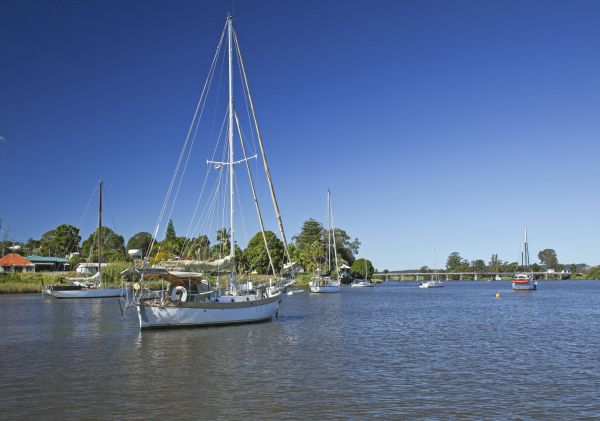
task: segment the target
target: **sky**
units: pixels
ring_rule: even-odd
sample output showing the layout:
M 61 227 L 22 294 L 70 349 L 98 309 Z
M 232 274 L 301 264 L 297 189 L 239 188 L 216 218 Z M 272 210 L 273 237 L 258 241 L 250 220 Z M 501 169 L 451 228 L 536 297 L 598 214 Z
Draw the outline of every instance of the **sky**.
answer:
M 107 200 L 106 223 L 127 239 L 139 231 L 152 232 L 228 12 L 233 13 L 288 238 L 298 233 L 303 221 L 311 217 L 325 223 L 327 187 L 332 190 L 334 223 L 361 241 L 359 256 L 371 259 L 378 270 L 444 266 L 448 254 L 457 250 L 467 260 L 488 259 L 494 254 L 507 261 L 517 261 L 522 232 L 527 225 L 531 255 L 545 248 L 554 248 L 561 263 L 600 264 L 600 196 L 597 191 L 600 176 L 600 3 L 596 1 L 234 1 L 3 1 L 0 5 L 0 217 L 10 240 L 21 241 L 38 237 L 62 223 L 79 224 L 84 239 L 94 230 L 94 210 L 81 217 L 100 177 L 105 183 Z M 190 160 L 192 179 L 181 194 L 172 216 L 178 235 L 185 234 L 205 169 L 210 142 L 200 139 Z M 208 123 L 220 120 L 220 113 L 208 113 Z M 276 232 L 272 216 L 268 227 Z M 248 226 L 250 236 L 258 230 Z

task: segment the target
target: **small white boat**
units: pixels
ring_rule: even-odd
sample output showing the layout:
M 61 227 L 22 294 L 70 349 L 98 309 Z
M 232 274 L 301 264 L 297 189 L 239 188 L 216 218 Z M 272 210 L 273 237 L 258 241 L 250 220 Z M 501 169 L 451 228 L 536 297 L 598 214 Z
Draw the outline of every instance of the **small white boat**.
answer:
M 310 288 L 311 292 L 316 293 L 334 293 L 339 292 L 340 288 L 340 282 L 333 281 L 328 277 L 324 277 L 322 278 L 316 279 L 310 282 Z
M 365 278 L 363 279 L 355 279 L 351 285 L 352 288 L 374 287 L 374 284 L 369 281 L 368 276 L 368 261 L 365 259 L 363 259 L 365 263 Z
M 99 184 L 98 229 L 98 272 L 91 277 L 79 278 L 63 278 L 67 281 L 71 281 L 71 285 L 50 285 L 42 287 L 42 293 L 49 295 L 55 298 L 64 299 L 68 298 L 72 299 L 83 298 L 105 298 L 120 297 L 124 291 L 121 287 L 113 288 L 104 288 L 102 280 L 102 209 L 102 199 L 103 183 L 100 179 Z
M 332 280 L 330 276 L 320 276 L 315 278 L 309 284 L 311 292 L 316 293 L 337 293 L 340 289 L 340 282 L 339 280 L 340 274 L 338 262 L 336 242 L 334 233 L 331 200 L 331 193 L 328 188 L 327 202 L 328 212 L 328 248 L 327 259 L 329 271 L 331 274 L 331 262 L 332 248 L 335 261 L 336 276 L 338 280 Z
M 304 293 L 304 290 L 300 289 L 295 289 L 297 290 L 293 290 L 287 291 L 287 295 L 289 296 L 296 295 L 302 293 Z
M 374 287 L 374 284 L 372 283 L 367 279 L 365 280 L 355 280 L 351 285 L 352 288 L 359 288 L 370 287 Z
M 121 297 L 123 293 L 122 287 L 114 288 L 94 288 L 68 289 L 60 289 L 60 286 L 59 286 L 54 289 L 46 290 L 45 293 L 59 299 L 80 298 L 106 298 Z
M 428 281 L 425 281 L 420 283 L 419 288 L 439 288 L 444 286 L 444 282 L 440 280 L 432 280 Z

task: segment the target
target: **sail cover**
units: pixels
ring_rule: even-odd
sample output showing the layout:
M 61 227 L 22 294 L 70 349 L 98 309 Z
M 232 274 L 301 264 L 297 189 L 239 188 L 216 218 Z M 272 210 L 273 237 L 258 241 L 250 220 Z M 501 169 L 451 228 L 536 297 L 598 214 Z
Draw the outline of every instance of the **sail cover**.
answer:
M 227 257 L 213 261 L 193 260 L 174 260 L 162 261 L 161 264 L 164 268 L 181 268 L 192 269 L 196 271 L 213 272 L 223 272 L 233 270 L 235 261 L 233 257 L 227 255 Z

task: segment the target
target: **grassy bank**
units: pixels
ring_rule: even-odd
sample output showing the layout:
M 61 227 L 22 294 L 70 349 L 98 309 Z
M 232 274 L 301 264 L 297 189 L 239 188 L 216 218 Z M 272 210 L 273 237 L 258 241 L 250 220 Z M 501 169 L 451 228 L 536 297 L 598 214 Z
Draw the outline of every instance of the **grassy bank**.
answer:
M 42 282 L 45 284 L 51 284 L 57 282 L 59 279 L 55 273 L 10 273 L 0 275 L 0 294 L 23 293 L 40 293 L 42 288 Z
M 47 285 L 60 284 L 64 277 L 80 277 L 83 275 L 73 272 L 18 272 L 14 273 L 4 273 L 0 275 L 0 294 L 31 293 L 40 293 L 42 289 L 42 285 Z M 130 265 L 126 263 L 115 263 L 110 265 L 105 269 L 103 269 L 103 279 L 105 287 L 111 287 L 120 286 L 120 273 Z

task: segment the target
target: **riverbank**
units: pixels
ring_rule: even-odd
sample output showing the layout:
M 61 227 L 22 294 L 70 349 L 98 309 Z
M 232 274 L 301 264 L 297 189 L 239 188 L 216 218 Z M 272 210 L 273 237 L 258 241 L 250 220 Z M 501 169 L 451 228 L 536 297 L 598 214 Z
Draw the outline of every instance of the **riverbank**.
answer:
M 40 293 L 43 285 L 51 285 L 59 283 L 66 277 L 79 277 L 83 275 L 73 272 L 28 272 L 24 273 L 9 273 L 0 275 L 0 294 Z M 116 287 L 120 286 L 120 282 L 119 273 L 126 267 L 111 267 L 111 270 L 102 271 L 105 275 L 105 286 L 110 287 Z M 299 288 L 308 288 L 310 282 L 315 276 L 315 274 L 307 273 L 299 273 L 296 278 L 295 286 Z M 268 282 L 270 277 L 265 275 L 253 275 L 252 279 L 254 283 Z M 208 279 L 211 284 L 216 284 L 216 278 L 209 275 Z M 160 281 L 154 281 L 150 286 L 160 288 Z M 383 280 L 374 279 L 373 283 L 381 283 Z

